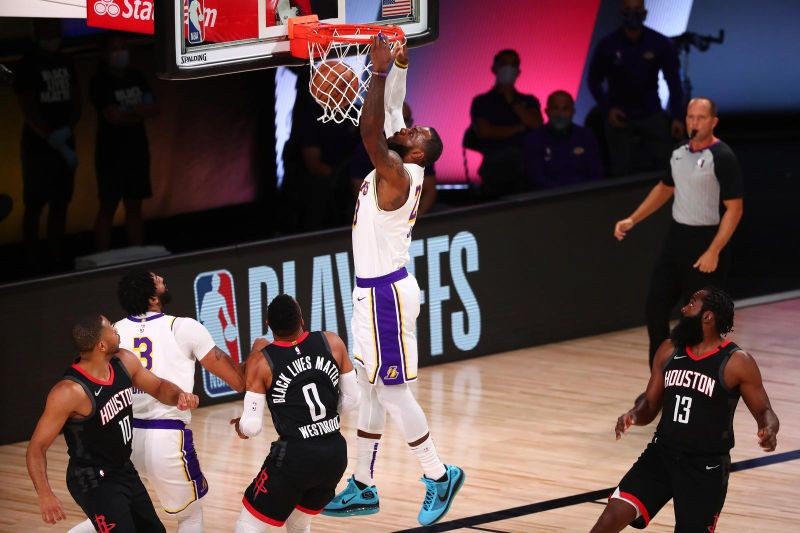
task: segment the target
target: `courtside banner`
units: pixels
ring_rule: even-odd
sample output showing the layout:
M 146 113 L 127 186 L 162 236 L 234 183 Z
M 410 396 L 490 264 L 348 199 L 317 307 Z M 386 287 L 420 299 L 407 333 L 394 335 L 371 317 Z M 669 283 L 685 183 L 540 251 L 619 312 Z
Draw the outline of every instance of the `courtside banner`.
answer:
M 644 301 L 650 273 L 669 221 L 669 210 L 658 212 L 621 244 L 612 237 L 612 228 L 620 213 L 630 212 L 653 185 L 650 181 L 618 186 L 604 186 L 565 194 L 534 197 L 421 217 L 414 228 L 407 267 L 419 282 L 421 307 L 416 326 L 420 367 L 450 362 L 641 325 L 644 320 Z M 173 297 L 165 312 L 195 318 L 208 328 L 217 345 L 239 362 L 248 356 L 254 339 L 270 336 L 265 324 L 268 303 L 281 292 L 295 296 L 301 305 L 306 329 L 337 332 L 352 352 L 352 292 L 355 285 L 350 228 L 341 229 L 162 258 L 138 265 L 163 276 Z M 76 355 L 70 339 L 70 326 L 82 314 L 100 312 L 113 321 L 125 316 L 116 298 L 117 282 L 132 265 L 124 265 L 0 287 L 0 352 L 14 358 L 13 371 L 0 373 L 0 402 L 11 413 L 0 430 L 0 444 L 29 438 L 49 390 Z M 194 391 L 205 405 L 240 398 L 225 383 L 197 367 Z M 528 368 L 522 354 L 519 368 Z
M 154 5 L 152 0 L 87 0 L 87 25 L 93 27 L 145 34 L 154 34 Z
M 258 2 L 239 0 L 183 0 L 184 37 L 187 43 L 192 46 L 207 43 L 225 42 L 258 38 Z M 147 34 L 154 34 L 154 0 L 87 0 L 87 25 L 93 27 Z

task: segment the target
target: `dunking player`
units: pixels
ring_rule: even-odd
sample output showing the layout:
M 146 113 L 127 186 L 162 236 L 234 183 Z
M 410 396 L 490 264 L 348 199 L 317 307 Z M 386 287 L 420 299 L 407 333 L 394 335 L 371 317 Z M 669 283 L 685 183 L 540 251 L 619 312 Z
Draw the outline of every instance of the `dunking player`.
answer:
M 137 354 L 144 366 L 160 377 L 172 380 L 188 391 L 193 389 L 196 361 L 222 379 L 238 392 L 244 391 L 243 369 L 237 366 L 226 353 L 217 346 L 206 328 L 193 318 L 164 315 L 164 306 L 170 302 L 170 294 L 162 277 L 143 269 L 129 271 L 118 283 L 118 300 L 128 316 L 114 324 L 121 335 L 121 345 Z M 133 462 L 136 468 L 154 486 L 163 510 L 178 519 L 178 533 L 202 533 L 203 519 L 201 499 L 208 491 L 207 482 L 201 470 L 194 446 L 192 430 L 185 428 L 191 419 L 190 413 L 177 410 L 135 390 L 133 398 Z M 69 533 L 84 533 L 89 524 L 85 522 L 72 529 Z
M 44 411 L 35 429 L 27 450 L 26 459 L 28 471 L 38 495 L 43 521 L 52 524 L 66 518 L 62 505 L 52 490 L 47 479 L 46 452 L 63 427 L 68 450 L 67 485 L 70 493 L 92 522 L 92 529 L 103 533 L 148 532 L 166 531 L 157 516 L 152 503 L 131 461 L 133 385 L 167 405 L 183 410 L 198 407 L 198 396 L 183 391 L 175 384 L 159 378 L 144 368 L 133 354 L 119 348 L 120 337 L 103 315 L 93 314 L 82 319 L 72 327 L 72 340 L 81 354 L 49 393 Z
M 247 387 L 241 419 L 231 420 L 240 438 L 258 435 L 262 429 L 264 404 L 268 405 L 279 439 L 274 442 L 259 474 L 245 491 L 242 509 L 235 529 L 236 533 L 265 533 L 271 525 L 279 527 L 285 525 L 289 533 L 309 532 L 312 516 L 318 514 L 334 495 L 335 489 L 345 470 L 347 462 L 346 442 L 339 432 L 339 412 L 355 407 L 359 403 L 360 391 L 346 347 L 338 336 L 329 332 L 304 332 L 300 306 L 289 295 L 279 295 L 268 305 L 267 324 L 276 339 L 271 345 L 261 338 L 255 342 L 247 366 Z
M 733 418 L 738 400 L 742 397 L 758 425 L 758 443 L 766 452 L 776 449 L 779 422 L 771 407 L 758 367 L 753 357 L 729 340 L 722 339 L 733 327 L 734 305 L 729 296 L 719 289 L 707 288 L 695 293 L 681 310 L 682 318 L 658 350 L 644 397 L 635 407 L 619 417 L 615 428 L 617 439 L 632 425 L 647 425 L 661 412 L 662 416 L 652 441 L 622 480 L 593 529 L 592 533 L 619 532 L 628 525 L 642 529 L 670 499 L 674 499 L 677 532 L 714 532 L 725 499 L 730 469 L 730 449 L 734 446 Z
M 404 128 L 402 114 L 402 104 L 405 92 L 407 53 L 404 48 L 395 56 L 384 39 L 373 38 L 371 50 L 372 75 L 360 122 L 362 140 L 375 169 L 363 181 L 356 205 L 352 232 L 356 282 L 353 297 L 352 331 L 354 338 L 354 354 L 363 394 L 358 421 L 356 468 L 346 487 L 326 507 L 323 514 L 337 516 L 373 514 L 379 511 L 379 500 L 373 477 L 373 467 L 381 436 L 384 431 L 386 411 L 394 419 L 422 467 L 426 493 L 418 518 L 422 525 L 434 524 L 447 512 L 465 477 L 460 467 L 444 465 L 438 455 L 429 431 L 426 417 L 407 384 L 417 377 L 417 351 L 415 324 L 419 311 L 419 287 L 414 277 L 407 272 L 408 252 L 423 184 L 424 166 L 435 162 L 442 153 L 442 143 L 437 131 L 428 127 Z M 390 111 L 385 124 L 385 103 Z

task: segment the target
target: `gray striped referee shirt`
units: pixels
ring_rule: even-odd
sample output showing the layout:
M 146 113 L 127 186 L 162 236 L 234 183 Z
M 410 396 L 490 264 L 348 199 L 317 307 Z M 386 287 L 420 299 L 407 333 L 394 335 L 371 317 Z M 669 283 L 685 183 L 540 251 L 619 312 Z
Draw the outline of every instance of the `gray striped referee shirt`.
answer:
M 672 153 L 669 174 L 661 181 L 666 185 L 674 188 L 674 200 L 672 210 L 673 219 L 678 223 L 691 226 L 719 226 L 720 219 L 721 201 L 742 198 L 743 192 L 742 173 L 737 159 L 730 147 L 721 140 L 710 146 L 698 151 L 692 151 L 688 142 L 675 149 Z

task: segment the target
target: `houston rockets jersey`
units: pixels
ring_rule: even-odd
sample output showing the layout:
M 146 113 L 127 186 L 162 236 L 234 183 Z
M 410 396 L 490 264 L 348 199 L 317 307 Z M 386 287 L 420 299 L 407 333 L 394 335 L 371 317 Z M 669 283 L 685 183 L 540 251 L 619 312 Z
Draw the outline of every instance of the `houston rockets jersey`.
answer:
M 92 403 L 92 410 L 88 417 L 70 418 L 64 425 L 64 434 L 70 460 L 84 466 L 121 466 L 130 459 L 132 448 L 131 444 L 132 436 L 132 381 L 123 364 L 116 356 L 109 361 L 109 376 L 106 381 L 100 380 L 86 373 L 76 362 L 66 372 L 63 378 L 80 384 Z
M 338 403 L 339 399 L 339 370 L 323 332 L 306 332 L 294 342 L 275 341 L 262 350 L 272 371 L 272 382 L 267 392 L 267 403 L 276 430 L 281 439 L 309 439 L 339 433 Z
M 725 367 L 732 354 L 741 348 L 730 341 L 725 341 L 712 352 L 696 355 L 687 347 L 678 348 L 666 364 L 664 372 L 664 387 L 661 419 L 655 432 L 659 440 L 688 452 L 715 454 L 726 454 L 734 445 L 733 418 L 740 395 L 738 390 L 728 390 L 723 379 Z

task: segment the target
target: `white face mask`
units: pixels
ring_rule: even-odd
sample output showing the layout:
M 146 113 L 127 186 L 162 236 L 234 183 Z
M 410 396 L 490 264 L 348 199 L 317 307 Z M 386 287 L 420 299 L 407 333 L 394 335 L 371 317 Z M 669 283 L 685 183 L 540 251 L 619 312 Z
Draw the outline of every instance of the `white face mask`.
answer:
M 112 68 L 116 69 L 121 70 L 125 68 L 129 65 L 130 55 L 128 50 L 117 50 L 109 53 L 109 64 Z
M 519 70 L 517 67 L 510 65 L 507 65 L 496 68 L 496 80 L 498 84 L 508 85 L 509 84 L 513 84 L 519 74 Z

